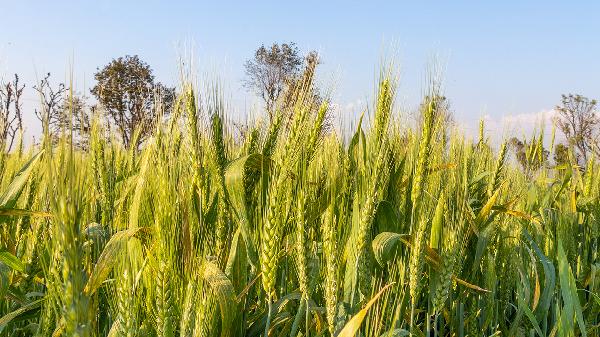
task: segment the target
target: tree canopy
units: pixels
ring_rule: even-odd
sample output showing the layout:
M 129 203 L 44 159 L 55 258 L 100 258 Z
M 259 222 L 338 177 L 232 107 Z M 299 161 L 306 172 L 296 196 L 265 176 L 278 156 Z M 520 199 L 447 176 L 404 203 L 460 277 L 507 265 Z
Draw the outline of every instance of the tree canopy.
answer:
M 597 101 L 578 94 L 572 94 L 564 95 L 563 93 L 561 103 L 554 108 L 558 114 L 556 121 L 557 126 L 577 151 L 578 157 L 586 161 L 592 152 L 598 153 L 598 126 L 600 126 L 600 118 L 597 113 Z
M 280 45 L 276 43 L 267 48 L 263 45 L 257 49 L 252 59 L 246 61 L 245 65 L 245 69 L 247 77 L 244 82 L 244 86 L 258 95 L 264 102 L 268 113 L 271 118 L 273 117 L 273 111 L 275 103 L 283 92 L 291 79 L 297 76 L 300 70 L 303 60 L 295 43 L 284 43 Z
M 155 123 L 160 116 L 166 115 L 170 112 L 173 102 L 175 93 L 174 88 L 167 87 L 156 81 L 151 67 L 136 55 L 132 56 L 128 55 L 114 59 L 95 74 L 96 84 L 91 91 L 114 122 L 125 145 L 129 147 L 134 132 L 139 129 L 139 136 L 133 145 L 137 146 L 151 133 Z

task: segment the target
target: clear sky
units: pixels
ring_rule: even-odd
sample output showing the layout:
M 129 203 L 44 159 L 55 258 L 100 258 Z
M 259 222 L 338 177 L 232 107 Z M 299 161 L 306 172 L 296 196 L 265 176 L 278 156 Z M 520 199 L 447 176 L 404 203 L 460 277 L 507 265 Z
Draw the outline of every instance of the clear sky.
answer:
M 578 93 L 600 99 L 600 3 L 595 1 L 415 1 L 411 2 L 395 1 L 298 1 L 294 2 L 274 1 L 30 1 L 0 0 L 1 23 L 0 40 L 0 76 L 7 80 L 16 71 L 30 87 L 47 72 L 51 72 L 55 80 L 65 81 L 72 68 L 77 90 L 88 91 L 91 86 L 95 69 L 122 55 L 137 54 L 154 68 L 158 80 L 172 84 L 178 81 L 178 55 L 192 42 L 198 69 L 209 69 L 218 74 L 227 92 L 234 113 L 246 113 L 256 100 L 246 94 L 241 85 L 244 62 L 260 44 L 295 41 L 302 50 L 317 49 L 324 61 L 321 71 L 321 80 L 333 89 L 340 113 L 347 116 L 357 115 L 371 95 L 382 56 L 393 54 L 400 71 L 399 104 L 408 109 L 416 104 L 424 91 L 426 67 L 434 59 L 444 65 L 445 91 L 454 107 L 458 121 L 472 130 L 484 115 L 491 129 L 506 133 L 505 123 L 528 124 L 558 103 L 561 93 Z M 40 129 L 29 107 L 26 118 L 30 133 Z M 35 103 L 35 96 L 29 92 L 27 105 Z

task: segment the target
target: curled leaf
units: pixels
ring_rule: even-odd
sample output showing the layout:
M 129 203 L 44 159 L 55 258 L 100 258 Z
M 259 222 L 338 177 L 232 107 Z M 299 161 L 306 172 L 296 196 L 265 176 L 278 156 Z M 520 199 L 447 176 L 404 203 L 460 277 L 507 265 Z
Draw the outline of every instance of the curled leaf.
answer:
M 114 234 L 109 240 L 97 261 L 85 287 L 83 291 L 87 294 L 91 294 L 95 292 L 101 284 L 105 281 L 116 262 L 117 257 L 126 246 L 127 241 L 141 231 L 149 230 L 149 227 L 138 227 L 121 231 Z
M 377 301 L 385 291 L 395 283 L 392 283 L 387 285 L 383 288 L 367 303 L 363 309 L 362 309 L 348 321 L 344 327 L 337 336 L 339 337 L 353 337 L 359 330 L 361 325 L 369 310 Z

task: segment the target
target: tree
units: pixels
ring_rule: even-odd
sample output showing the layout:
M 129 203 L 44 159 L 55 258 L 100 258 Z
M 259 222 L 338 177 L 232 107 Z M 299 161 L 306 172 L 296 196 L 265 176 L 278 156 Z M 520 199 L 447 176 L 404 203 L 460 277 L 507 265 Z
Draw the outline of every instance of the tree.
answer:
M 37 118 L 43 123 L 47 123 L 48 130 L 49 134 L 53 141 L 57 140 L 62 131 L 72 131 L 73 139 L 80 148 L 85 148 L 87 143 L 87 136 L 90 126 L 90 117 L 87 102 L 87 97 L 73 92 L 66 87 L 64 83 L 59 83 L 53 86 L 50 81 L 51 74 L 47 73 L 45 77 L 37 84 L 32 88 L 39 93 L 41 101 L 41 110 L 35 109 L 34 111 Z
M 596 111 L 597 104 L 597 100 L 591 100 L 583 96 L 570 94 L 568 95 L 562 95 L 562 99 L 561 104 L 556 106 L 556 110 L 558 115 L 555 120 L 558 127 L 568 140 L 576 149 L 582 160 L 586 163 L 590 153 L 594 151 L 598 152 L 597 133 L 597 128 L 600 124 L 600 119 Z
M 244 86 L 248 89 L 256 93 L 264 102 L 270 118 L 273 118 L 275 104 L 291 79 L 297 77 L 302 63 L 302 58 L 299 54 L 299 50 L 294 43 L 286 43 L 280 44 L 274 43 L 271 47 L 267 48 L 263 45 L 256 51 L 253 59 L 245 61 L 245 69 L 247 77 L 244 82 Z
M 312 109 L 316 109 L 322 104 L 324 99 L 319 91 L 319 89 L 315 84 L 315 75 L 317 66 L 321 63 L 320 57 L 316 51 L 311 51 L 304 58 L 303 66 L 294 74 L 285 79 L 285 87 L 281 101 L 281 107 L 284 109 L 291 107 L 300 100 L 301 100 L 304 105 Z
M 418 112 L 416 115 L 418 129 L 423 127 L 424 117 L 425 112 L 428 108 L 428 106 L 431 102 L 435 103 L 434 122 L 437 125 L 436 130 L 438 131 L 435 136 L 439 141 L 443 141 L 446 145 L 449 140 L 449 132 L 451 128 L 455 123 L 453 110 L 451 108 L 450 102 L 445 95 L 436 94 L 432 95 L 426 95 L 421 103 L 420 103 Z
M 559 166 L 564 165 L 569 163 L 569 149 L 567 145 L 560 143 L 556 145 L 555 145 L 553 158 L 556 166 Z
M 159 82 L 155 82 L 153 71 L 148 64 L 139 59 L 137 55 L 131 56 L 127 55 L 113 60 L 106 66 L 95 73 L 96 84 L 90 92 L 95 96 L 111 118 L 116 126 L 125 146 L 129 146 L 134 132 L 138 128 L 140 133 L 134 146 L 138 147 L 151 133 L 155 124 L 160 116 L 165 116 L 169 114 L 173 104 L 176 89 L 167 87 Z
M 0 150 L 4 155 L 4 151 L 10 151 L 13 145 L 17 133 L 22 131 L 23 127 L 21 107 L 21 97 L 25 86 L 20 84 L 18 75 L 14 74 L 14 80 L 0 86 Z
M 517 161 L 520 165 L 524 173 L 529 177 L 538 170 L 546 165 L 549 157 L 549 151 L 544 148 L 542 142 L 542 138 L 538 138 L 534 137 L 530 142 L 526 140 L 522 141 L 515 137 L 510 139 L 509 143 L 515 154 Z
M 91 128 L 91 121 L 94 107 L 88 105 L 87 96 L 73 93 L 63 101 L 61 109 L 61 115 L 64 120 L 61 124 L 72 130 L 73 142 L 80 148 L 87 149 L 89 144 L 89 139 Z
M 60 131 L 65 125 L 65 119 L 63 115 L 63 107 L 66 90 L 64 83 L 60 83 L 54 87 L 51 85 L 50 80 L 51 74 L 47 73 L 45 77 L 37 84 L 33 87 L 35 91 L 37 91 L 41 100 L 41 110 L 35 109 L 34 111 L 36 116 L 42 123 L 46 123 L 49 129 L 47 130 L 51 136 L 57 136 Z

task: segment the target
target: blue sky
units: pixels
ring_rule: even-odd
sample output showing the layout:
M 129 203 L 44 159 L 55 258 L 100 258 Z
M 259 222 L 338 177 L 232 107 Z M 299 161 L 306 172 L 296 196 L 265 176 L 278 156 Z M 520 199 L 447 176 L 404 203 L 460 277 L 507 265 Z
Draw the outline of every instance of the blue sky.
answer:
M 457 120 L 470 129 L 475 128 L 478 120 L 486 116 L 490 130 L 506 133 L 506 122 L 525 126 L 558 103 L 561 93 L 573 92 L 600 99 L 600 6 L 599 2 L 511 1 L 429 1 L 401 2 L 365 1 L 361 2 L 315 1 L 285 2 L 279 1 L 13 1 L 0 0 L 0 10 L 3 14 L 0 42 L 0 76 L 6 79 L 17 71 L 29 87 L 46 72 L 51 72 L 55 80 L 66 81 L 72 68 L 78 91 L 87 91 L 93 84 L 93 71 L 115 57 L 127 54 L 137 54 L 154 68 L 158 79 L 167 83 L 176 83 L 178 79 L 178 57 L 186 45 L 192 44 L 198 69 L 217 73 L 227 92 L 233 113 L 246 114 L 256 101 L 241 88 L 243 64 L 260 44 L 295 41 L 302 50 L 317 49 L 322 55 L 321 81 L 333 90 L 339 113 L 347 118 L 358 114 L 372 93 L 379 66 L 384 55 L 393 55 L 400 71 L 399 105 L 408 110 L 417 103 L 424 91 L 426 68 L 434 59 L 444 65 L 445 91 L 455 108 Z M 30 131 L 35 133 L 39 128 L 31 110 L 36 98 L 29 92 L 26 120 Z

